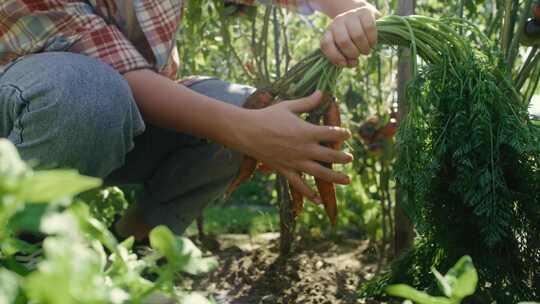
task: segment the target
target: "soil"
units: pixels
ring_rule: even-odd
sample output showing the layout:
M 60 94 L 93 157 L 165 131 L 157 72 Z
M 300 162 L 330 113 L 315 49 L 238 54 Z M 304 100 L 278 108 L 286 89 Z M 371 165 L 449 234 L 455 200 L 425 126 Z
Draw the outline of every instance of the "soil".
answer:
M 373 277 L 379 268 L 376 250 L 367 241 L 353 240 L 334 241 L 317 239 L 298 239 L 292 253 L 288 258 L 279 258 L 278 234 L 262 234 L 255 237 L 244 235 L 220 235 L 214 245 L 213 253 L 219 258 L 220 266 L 208 276 L 193 280 L 191 287 L 213 297 L 217 303 L 228 304 L 293 304 L 355 304 L 364 303 L 375 304 L 380 302 L 358 299 L 357 291 L 360 283 Z

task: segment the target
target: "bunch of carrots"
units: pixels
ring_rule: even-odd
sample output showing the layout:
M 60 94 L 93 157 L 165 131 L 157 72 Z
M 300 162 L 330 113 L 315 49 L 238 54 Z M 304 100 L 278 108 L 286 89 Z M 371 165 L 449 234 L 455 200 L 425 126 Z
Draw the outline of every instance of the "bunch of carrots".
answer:
M 281 78 L 269 87 L 255 91 L 245 102 L 244 107 L 250 109 L 261 109 L 272 105 L 280 101 L 300 98 L 308 96 L 317 90 L 323 91 L 323 101 L 320 107 L 308 114 L 307 120 L 315 124 L 325 123 L 324 125 L 341 127 L 341 123 L 339 107 L 331 93 L 341 69 L 331 64 L 319 50 L 307 57 L 292 68 Z M 326 212 L 332 225 L 336 225 L 337 217 L 337 210 L 335 184 L 315 178 L 316 185 L 323 203 Z M 238 175 L 228 188 L 226 195 L 230 195 L 244 182 L 250 179 L 256 169 L 265 172 L 272 172 L 271 168 L 251 157 L 246 155 L 243 160 Z M 289 186 L 294 216 L 298 216 L 303 210 L 304 196 L 293 187 Z M 320 143 L 336 150 L 341 150 L 342 142 Z M 325 167 L 332 168 L 332 163 L 323 163 Z

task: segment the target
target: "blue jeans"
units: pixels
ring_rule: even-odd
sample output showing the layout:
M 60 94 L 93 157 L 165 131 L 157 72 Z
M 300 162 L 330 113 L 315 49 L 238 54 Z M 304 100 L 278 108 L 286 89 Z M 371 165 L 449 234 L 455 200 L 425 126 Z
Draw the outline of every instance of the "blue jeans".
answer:
M 109 66 L 97 60 L 85 56 L 69 53 L 43 53 L 25 57 L 0 68 L 0 137 L 6 137 L 16 145 L 23 159 L 34 162 L 38 168 L 76 168 L 83 174 L 104 178 L 107 184 L 143 183 L 146 192 L 136 206 L 144 213 L 146 223 L 151 226 L 166 225 L 177 233 L 182 233 L 207 205 L 222 194 L 237 172 L 242 158 L 240 154 L 203 139 L 161 128 L 145 123 L 137 107 L 130 89 L 124 78 Z M 233 84 L 215 79 L 207 79 L 191 85 L 191 89 L 222 101 L 240 106 L 253 91 L 251 87 Z

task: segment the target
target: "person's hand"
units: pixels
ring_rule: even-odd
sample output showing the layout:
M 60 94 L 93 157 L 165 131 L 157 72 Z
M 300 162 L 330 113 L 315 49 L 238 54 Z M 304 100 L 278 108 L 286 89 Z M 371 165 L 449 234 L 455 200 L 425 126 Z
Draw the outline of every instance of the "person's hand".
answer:
M 353 67 L 357 66 L 360 54 L 368 55 L 377 43 L 377 35 L 376 20 L 380 15 L 379 11 L 372 5 L 368 3 L 364 3 L 361 7 L 355 8 L 338 15 L 334 18 L 328 29 L 321 40 L 321 48 L 323 52 L 330 61 L 335 64 L 342 67 Z
M 286 177 L 291 185 L 312 201 L 320 203 L 320 199 L 317 195 L 302 179 L 299 172 L 303 172 L 330 182 L 341 184 L 349 184 L 350 180 L 348 176 L 340 172 L 334 171 L 323 166 L 319 162 L 346 164 L 353 160 L 352 155 L 341 151 L 336 151 L 321 145 L 321 142 L 345 141 L 352 135 L 348 129 L 334 127 L 313 125 L 299 118 L 299 114 L 308 112 L 316 108 L 321 103 L 322 95 L 319 91 L 308 97 L 297 100 L 281 102 L 273 106 L 259 110 L 247 110 L 247 118 L 238 130 L 237 134 L 240 145 L 240 151 L 261 161 Z

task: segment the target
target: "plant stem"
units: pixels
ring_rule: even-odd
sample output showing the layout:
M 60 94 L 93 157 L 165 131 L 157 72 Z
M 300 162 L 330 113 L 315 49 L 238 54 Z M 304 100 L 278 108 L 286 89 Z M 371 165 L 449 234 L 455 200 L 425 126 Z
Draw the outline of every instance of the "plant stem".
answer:
M 532 4 L 532 0 L 525 0 L 525 4 L 520 13 L 518 25 L 517 29 L 517 33 L 513 35 L 513 38 L 510 45 L 508 53 L 506 58 L 509 66 L 509 70 L 513 70 L 514 64 L 519 52 L 519 43 L 524 33 L 524 29 L 528 14 Z
M 504 56 L 506 57 L 508 54 L 508 47 L 511 39 L 510 36 L 513 30 L 513 24 L 511 23 L 512 17 L 512 0 L 505 0 L 504 13 L 504 21 L 502 29 L 501 48 Z

